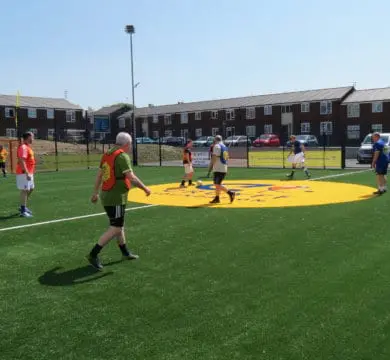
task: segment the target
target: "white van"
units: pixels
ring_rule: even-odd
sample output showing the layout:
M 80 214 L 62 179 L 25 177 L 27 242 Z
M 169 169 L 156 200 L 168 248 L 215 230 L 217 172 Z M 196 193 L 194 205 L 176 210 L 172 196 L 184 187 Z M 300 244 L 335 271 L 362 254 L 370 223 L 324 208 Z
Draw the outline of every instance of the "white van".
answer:
M 370 133 L 364 138 L 363 142 L 362 142 L 357 154 L 357 160 L 359 164 L 366 163 L 371 163 L 373 157 L 372 146 L 373 146 L 372 139 L 372 134 L 374 133 Z M 388 146 L 390 146 L 390 133 L 381 133 L 381 138 L 385 143 Z

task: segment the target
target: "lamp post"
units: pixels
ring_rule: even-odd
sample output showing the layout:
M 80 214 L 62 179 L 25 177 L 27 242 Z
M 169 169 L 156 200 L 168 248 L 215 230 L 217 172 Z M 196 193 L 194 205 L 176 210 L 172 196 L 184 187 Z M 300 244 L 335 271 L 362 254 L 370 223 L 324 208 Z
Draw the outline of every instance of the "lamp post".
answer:
M 137 167 L 137 152 L 136 145 L 137 147 L 136 134 L 135 111 L 135 103 L 134 88 L 135 90 L 134 81 L 134 77 L 133 56 L 133 35 L 135 32 L 135 27 L 132 25 L 126 25 L 125 30 L 126 33 L 130 35 L 130 46 L 131 68 L 131 77 L 132 99 L 132 106 L 131 125 L 133 137 L 133 165 Z

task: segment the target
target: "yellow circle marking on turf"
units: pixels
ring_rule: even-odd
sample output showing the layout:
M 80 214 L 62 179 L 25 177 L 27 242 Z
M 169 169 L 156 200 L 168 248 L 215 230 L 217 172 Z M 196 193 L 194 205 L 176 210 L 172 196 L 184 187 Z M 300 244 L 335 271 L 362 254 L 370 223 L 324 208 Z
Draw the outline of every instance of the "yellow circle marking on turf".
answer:
M 238 181 L 226 181 L 225 186 L 236 192 L 236 199 L 231 205 L 227 194 L 221 194 L 221 204 L 213 205 L 211 207 L 222 208 L 265 208 L 311 206 L 351 202 L 363 200 L 373 197 L 374 188 L 367 186 L 335 182 L 313 181 L 290 181 L 268 180 L 242 180 Z M 198 187 L 195 186 L 180 188 L 177 183 L 173 184 L 162 184 L 149 187 L 153 193 L 148 197 L 139 189 L 131 190 L 129 194 L 129 201 L 140 203 L 170 206 L 189 207 L 207 207 L 211 206 L 209 203 L 215 195 L 214 187 L 211 182 L 204 182 L 202 186 Z

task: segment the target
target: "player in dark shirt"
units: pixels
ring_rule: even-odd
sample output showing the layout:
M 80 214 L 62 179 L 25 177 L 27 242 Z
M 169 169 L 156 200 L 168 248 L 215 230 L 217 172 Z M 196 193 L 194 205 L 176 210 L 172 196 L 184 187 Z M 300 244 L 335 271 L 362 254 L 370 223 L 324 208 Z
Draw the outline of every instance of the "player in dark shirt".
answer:
M 194 171 L 193 169 L 192 162 L 192 154 L 191 150 L 192 144 L 192 140 L 189 139 L 186 145 L 183 150 L 183 164 L 185 172 L 181 183 L 181 187 L 185 187 L 185 183 L 188 179 L 188 185 L 191 186 L 192 184 L 192 179 Z
M 374 155 L 372 163 L 372 167 L 375 171 L 377 178 L 378 191 L 373 194 L 380 195 L 384 194 L 387 190 L 387 182 L 386 177 L 388 168 L 389 158 L 388 159 L 389 152 L 388 148 L 384 141 L 380 139 L 380 134 L 376 132 L 372 135 L 373 147 L 373 151 Z
M 291 135 L 290 139 L 291 149 L 289 156 L 289 158 L 292 163 L 292 172 L 286 176 L 289 180 L 293 179 L 297 164 L 300 164 L 304 171 L 307 177 L 308 178 L 312 177 L 311 176 L 305 164 L 305 148 L 303 144 L 299 141 L 298 141 L 294 135 Z

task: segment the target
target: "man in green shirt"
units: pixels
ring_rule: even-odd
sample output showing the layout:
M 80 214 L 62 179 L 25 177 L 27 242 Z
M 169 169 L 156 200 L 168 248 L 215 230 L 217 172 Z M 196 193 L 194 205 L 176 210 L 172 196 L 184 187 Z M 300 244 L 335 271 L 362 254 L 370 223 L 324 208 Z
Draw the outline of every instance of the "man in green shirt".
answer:
M 124 229 L 124 220 L 129 189 L 133 185 L 143 190 L 148 197 L 151 192 L 134 173 L 131 166 L 130 158 L 128 154 L 132 147 L 132 138 L 127 132 L 122 132 L 117 135 L 115 146 L 103 155 L 101 160 L 100 167 L 95 182 L 94 192 L 91 199 L 94 204 L 99 200 L 99 189 L 100 193 L 101 202 L 109 218 L 110 225 L 108 229 L 100 238 L 87 257 L 91 265 L 99 270 L 103 268 L 98 255 L 104 246 L 115 237 L 124 258 L 129 260 L 138 259 L 137 255 L 131 253 L 127 248 Z

